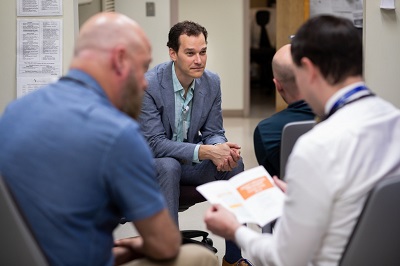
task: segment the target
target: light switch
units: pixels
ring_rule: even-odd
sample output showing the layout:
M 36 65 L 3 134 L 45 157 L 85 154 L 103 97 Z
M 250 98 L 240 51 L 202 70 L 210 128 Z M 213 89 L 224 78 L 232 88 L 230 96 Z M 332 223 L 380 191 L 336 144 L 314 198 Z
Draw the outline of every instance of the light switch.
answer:
M 146 2 L 146 16 L 155 16 L 155 3 L 153 2 Z
M 391 10 L 395 9 L 395 0 L 381 0 L 380 8 L 383 9 L 393 9 Z

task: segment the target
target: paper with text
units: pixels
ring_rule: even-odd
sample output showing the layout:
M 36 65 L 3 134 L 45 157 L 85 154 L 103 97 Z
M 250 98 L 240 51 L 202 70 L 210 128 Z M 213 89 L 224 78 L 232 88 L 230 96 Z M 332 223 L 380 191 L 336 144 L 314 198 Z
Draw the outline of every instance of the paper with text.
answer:
M 263 226 L 281 216 L 284 202 L 285 195 L 274 183 L 272 178 L 262 165 L 245 171 L 233 177 L 229 180 L 221 180 L 208 183 L 197 187 L 197 190 L 212 204 L 220 204 L 235 214 L 240 223 L 254 223 Z

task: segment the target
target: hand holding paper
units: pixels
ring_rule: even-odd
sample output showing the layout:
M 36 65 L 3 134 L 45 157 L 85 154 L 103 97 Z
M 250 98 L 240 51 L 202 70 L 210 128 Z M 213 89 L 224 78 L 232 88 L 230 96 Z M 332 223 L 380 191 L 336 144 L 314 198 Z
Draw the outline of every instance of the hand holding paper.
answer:
M 245 171 L 235 176 L 227 181 L 223 180 L 211 182 L 197 187 L 197 189 L 211 204 L 220 204 L 234 214 L 240 223 L 254 223 L 263 226 L 279 217 L 282 213 L 285 194 L 279 188 L 275 186 L 273 180 L 263 166 L 259 166 Z

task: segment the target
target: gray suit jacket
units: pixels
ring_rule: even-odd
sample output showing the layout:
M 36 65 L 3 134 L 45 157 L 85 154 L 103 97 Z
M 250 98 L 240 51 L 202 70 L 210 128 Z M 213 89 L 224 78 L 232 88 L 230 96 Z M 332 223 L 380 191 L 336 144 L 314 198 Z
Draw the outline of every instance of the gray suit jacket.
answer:
M 193 159 L 193 155 L 196 144 L 200 143 L 207 144 L 222 143 L 227 141 L 223 127 L 223 122 L 221 106 L 221 99 L 220 80 L 217 75 L 207 70 L 204 73 L 201 78 L 195 80 L 195 87 L 192 106 L 190 127 L 188 131 L 188 143 L 172 141 L 173 133 L 175 126 L 175 98 L 172 77 L 172 61 L 157 65 L 146 73 L 146 78 L 148 82 L 148 87 L 144 94 L 142 106 L 142 112 L 139 119 L 143 133 L 149 144 L 154 154 L 155 158 L 172 157 L 186 163 L 191 163 Z

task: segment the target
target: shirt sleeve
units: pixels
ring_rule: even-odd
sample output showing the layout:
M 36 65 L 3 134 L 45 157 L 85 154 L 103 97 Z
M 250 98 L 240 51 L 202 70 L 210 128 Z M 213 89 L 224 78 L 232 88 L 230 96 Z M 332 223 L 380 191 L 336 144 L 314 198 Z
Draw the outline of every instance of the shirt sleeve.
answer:
M 201 163 L 201 161 L 199 159 L 199 152 L 200 144 L 197 144 L 194 151 L 193 158 L 193 163 Z
M 263 234 L 258 233 L 251 229 L 244 226 L 241 226 L 235 233 L 235 239 L 238 245 L 243 248 L 246 253 L 248 259 L 255 265 L 281 265 L 277 262 L 277 258 L 274 258 L 273 240 L 273 236 L 269 233 Z
M 106 181 L 110 191 L 111 197 L 118 208 L 124 217 L 131 221 L 147 218 L 151 216 L 165 208 L 165 202 L 156 180 L 156 175 L 154 161 L 151 153 L 137 126 L 133 124 L 126 127 L 117 138 L 112 146 L 105 164 L 107 165 L 106 174 Z
M 285 200 L 283 215 L 279 218 L 273 235 L 269 234 L 260 234 L 255 232 L 250 229 L 242 227 L 235 233 L 236 241 L 245 251 L 249 255 L 249 259 L 257 265 L 307 265 L 311 262 L 323 243 L 323 238 L 331 218 L 331 209 L 333 200 L 333 196 L 325 176 L 320 173 L 329 173 L 326 157 L 321 156 L 321 152 L 314 152 L 324 150 L 322 147 L 315 148 L 312 143 L 307 142 L 307 146 L 302 145 L 296 146 L 298 152 L 294 150 L 290 159 L 287 177 L 288 185 L 287 196 Z

